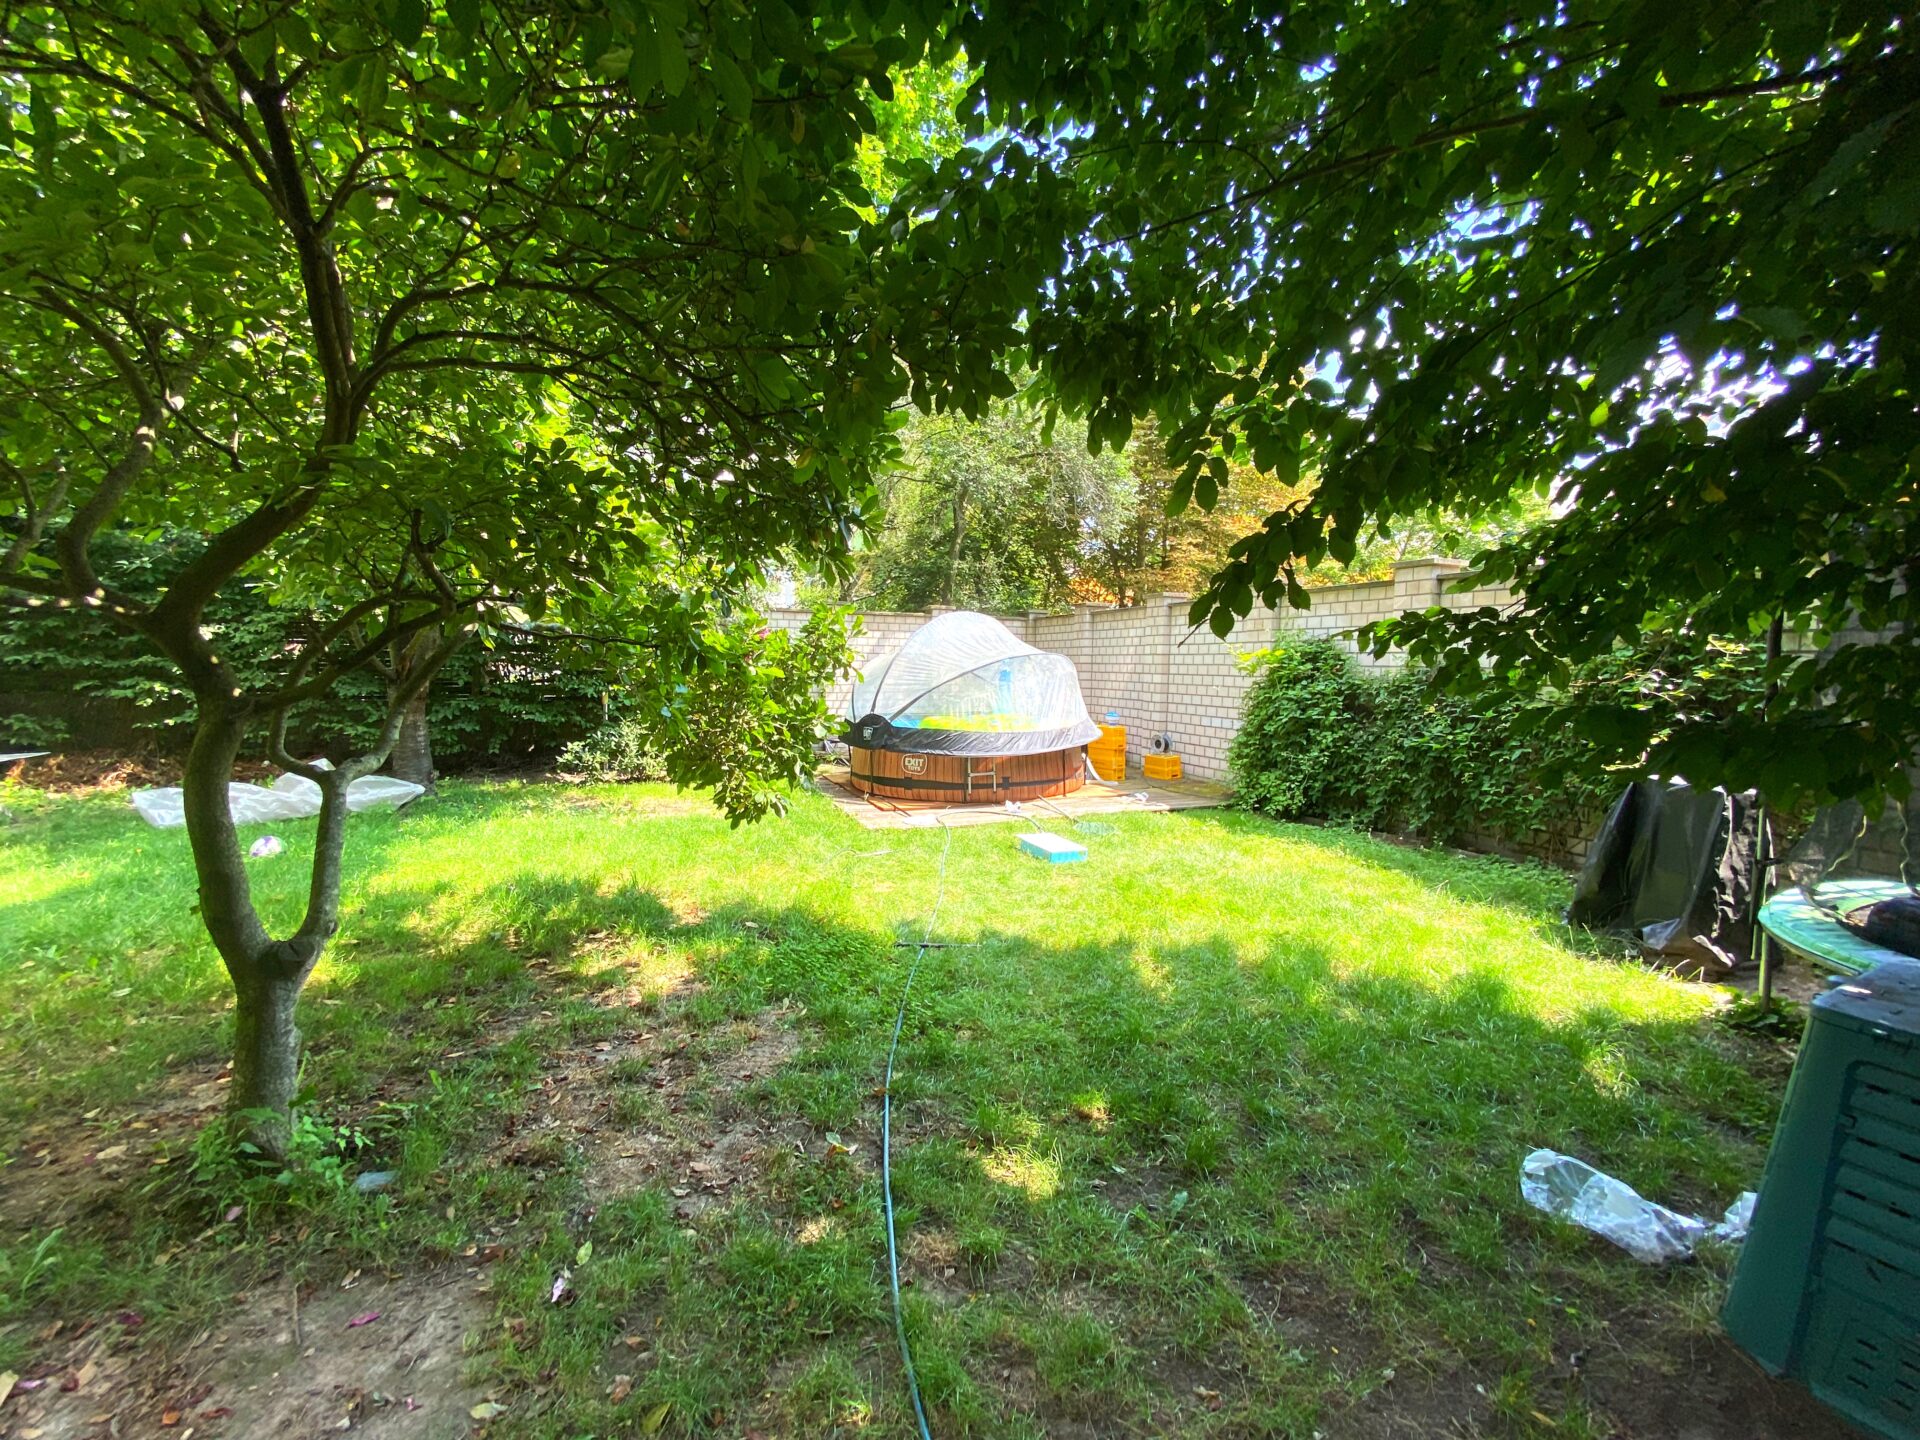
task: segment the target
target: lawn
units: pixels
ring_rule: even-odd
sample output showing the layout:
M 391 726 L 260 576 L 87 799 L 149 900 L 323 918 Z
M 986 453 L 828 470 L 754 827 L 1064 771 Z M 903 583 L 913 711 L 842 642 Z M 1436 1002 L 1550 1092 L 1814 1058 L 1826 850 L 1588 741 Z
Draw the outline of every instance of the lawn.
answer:
M 1716 1332 L 1726 1257 L 1656 1271 L 1521 1205 L 1518 1161 L 1542 1143 L 1579 1154 L 1671 1204 L 1713 1214 L 1758 1178 L 1789 1055 L 1726 1024 L 1721 991 L 1669 979 L 1574 938 L 1556 919 L 1568 882 L 1558 873 L 1220 812 L 1115 816 L 1082 827 L 1089 863 L 1055 868 L 1016 855 L 1012 827 L 868 833 L 810 794 L 784 819 L 733 831 L 697 798 L 664 788 L 452 783 L 408 813 L 353 821 L 342 934 L 304 1000 L 311 1166 L 286 1183 L 250 1174 L 197 1136 L 218 1104 L 228 989 L 196 921 L 184 836 L 139 825 L 118 794 L 64 799 L 10 786 L 0 848 L 0 1366 L 49 1383 L 0 1407 L 0 1434 L 31 1404 L 50 1438 L 60 1414 L 121 1416 L 124 1433 L 322 1433 L 340 1420 L 374 1434 L 538 1436 L 910 1434 L 888 1300 L 877 1166 L 880 1066 L 912 948 L 939 895 L 938 939 L 916 979 L 894 1090 L 907 1323 L 936 1436 L 1816 1435 L 1830 1422 L 1746 1364 Z M 287 854 L 249 863 L 270 917 L 295 914 L 312 825 L 291 824 Z M 388 1170 L 390 1186 L 359 1194 L 354 1174 Z

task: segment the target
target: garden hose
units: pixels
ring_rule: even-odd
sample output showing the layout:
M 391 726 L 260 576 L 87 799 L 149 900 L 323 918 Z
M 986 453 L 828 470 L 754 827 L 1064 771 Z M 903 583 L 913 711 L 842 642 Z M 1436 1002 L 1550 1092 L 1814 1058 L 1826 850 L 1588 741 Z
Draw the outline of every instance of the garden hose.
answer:
M 883 1200 L 894 1324 L 920 1440 L 932 1440 L 904 1323 L 900 1284 L 894 1199 L 891 1184 L 891 1093 L 896 1056 L 913 982 L 920 964 L 929 948 L 935 948 L 931 939 L 941 903 L 953 828 L 942 824 L 947 836 L 942 847 L 934 901 L 927 923 L 904 983 L 887 1053 L 882 1090 L 882 1164 Z

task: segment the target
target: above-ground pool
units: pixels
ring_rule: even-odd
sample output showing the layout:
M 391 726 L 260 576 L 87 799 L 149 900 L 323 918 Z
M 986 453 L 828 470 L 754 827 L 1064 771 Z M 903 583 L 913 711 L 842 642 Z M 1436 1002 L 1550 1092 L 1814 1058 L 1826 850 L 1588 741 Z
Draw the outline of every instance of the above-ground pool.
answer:
M 957 611 L 937 616 L 910 636 L 897 651 L 874 663 L 854 686 L 844 737 L 850 752 L 850 784 L 861 792 L 889 798 L 956 803 L 991 803 L 1066 794 L 1083 786 L 1088 775 L 1084 746 L 1101 734 L 1088 715 L 1073 664 L 1067 657 L 1039 650 L 1018 639 L 998 621 L 975 612 Z

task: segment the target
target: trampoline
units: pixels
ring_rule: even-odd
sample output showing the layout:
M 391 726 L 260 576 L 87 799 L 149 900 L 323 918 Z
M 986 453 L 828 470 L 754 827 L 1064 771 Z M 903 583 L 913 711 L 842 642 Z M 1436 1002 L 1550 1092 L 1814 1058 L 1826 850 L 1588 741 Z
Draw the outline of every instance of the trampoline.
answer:
M 848 707 L 849 784 L 861 793 L 897 799 L 977 804 L 1069 794 L 1087 782 L 1085 745 L 1101 734 L 1087 713 L 1075 667 L 1068 657 L 1029 646 L 991 616 L 956 610 L 931 619 L 857 681 Z

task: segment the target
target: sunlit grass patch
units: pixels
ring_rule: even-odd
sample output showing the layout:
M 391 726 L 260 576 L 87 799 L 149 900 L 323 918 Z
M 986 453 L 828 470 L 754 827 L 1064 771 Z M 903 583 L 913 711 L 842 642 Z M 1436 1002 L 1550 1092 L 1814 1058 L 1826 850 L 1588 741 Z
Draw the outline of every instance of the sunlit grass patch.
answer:
M 1754 1182 L 1784 1069 L 1780 1055 L 1716 1024 L 1717 994 L 1608 956 L 1558 923 L 1562 875 L 1223 813 L 1121 816 L 1065 871 L 1020 858 L 1009 827 L 873 834 L 807 795 L 788 818 L 733 832 L 696 797 L 662 788 L 453 783 L 405 813 L 352 821 L 343 929 L 302 1005 L 315 1112 L 345 1126 L 380 1120 L 349 1166 L 397 1172 L 376 1198 L 322 1194 L 225 1226 L 229 1202 L 180 1180 L 122 1196 L 53 1242 L 58 1261 L 0 1300 L 0 1326 L 51 1307 L 152 1307 L 172 1335 L 256 1280 L 447 1264 L 496 1250 L 474 1364 L 515 1401 L 490 1433 L 567 1440 L 582 1434 L 715 1434 L 900 1434 L 911 1424 L 893 1344 L 876 1176 L 880 1066 L 908 962 L 938 894 L 938 939 L 915 980 L 893 1090 L 908 1324 L 938 1434 L 1334 1435 L 1354 1407 L 1391 1406 L 1412 1377 L 1463 1375 L 1459 1412 L 1481 1427 L 1605 1430 L 1551 1389 L 1571 1349 L 1671 1356 L 1711 1335 L 1720 1261 L 1654 1276 L 1522 1206 L 1513 1176 L 1533 1145 L 1572 1149 L 1671 1204 L 1715 1208 Z M 226 978 L 197 926 L 183 840 L 98 800 L 25 804 L 0 836 L 0 1071 L 13 1157 L 66 1136 L 81 1169 L 187 1069 L 210 1084 L 228 1036 Z M 305 834 L 288 823 L 288 853 L 250 869 L 274 924 L 298 915 Z M 22 1274 L 50 1226 L 6 1233 L 0 1277 Z M 14 1323 L 0 1361 L 17 1370 L 27 1330 Z

